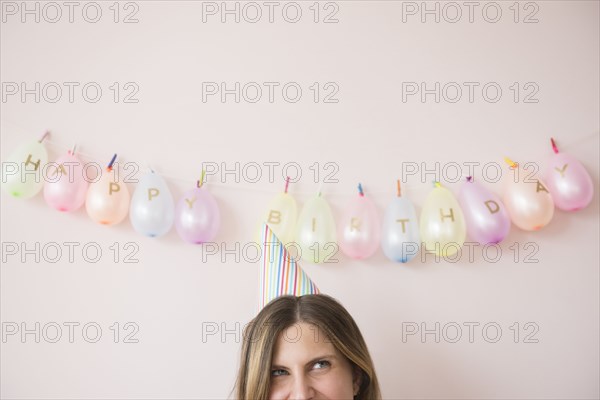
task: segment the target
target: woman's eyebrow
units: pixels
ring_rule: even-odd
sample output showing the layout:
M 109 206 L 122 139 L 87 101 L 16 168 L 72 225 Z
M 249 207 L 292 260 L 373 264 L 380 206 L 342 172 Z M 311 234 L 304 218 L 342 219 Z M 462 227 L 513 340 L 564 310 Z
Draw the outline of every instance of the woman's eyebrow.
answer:
M 311 365 L 318 361 L 326 359 L 333 359 L 337 358 L 336 355 L 332 354 L 326 354 L 328 355 L 323 355 L 312 359 L 308 362 L 306 363 L 307 367 L 309 365 Z
M 313 364 L 318 361 L 325 359 L 336 359 L 337 357 L 336 355 L 332 354 L 328 354 L 317 357 L 316 357 L 307 362 L 305 365 L 309 365 Z M 274 369 L 286 369 L 287 367 L 280 365 L 276 364 L 272 364 L 271 368 Z

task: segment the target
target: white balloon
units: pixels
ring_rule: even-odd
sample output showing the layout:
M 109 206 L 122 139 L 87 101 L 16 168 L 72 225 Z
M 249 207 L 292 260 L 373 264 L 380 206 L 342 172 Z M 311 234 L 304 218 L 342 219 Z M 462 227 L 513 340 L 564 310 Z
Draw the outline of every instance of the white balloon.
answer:
M 130 220 L 135 230 L 144 235 L 152 237 L 161 236 L 167 233 L 173 225 L 175 212 L 175 205 L 173 197 L 168 186 L 162 177 L 154 172 L 149 172 L 140 179 L 132 197 L 130 208 Z
M 407 197 L 395 197 L 387 208 L 384 217 L 382 232 L 382 240 L 381 244 L 384 253 L 390 260 L 404 263 L 409 261 L 419 252 L 420 244 L 419 223 L 414 205 Z

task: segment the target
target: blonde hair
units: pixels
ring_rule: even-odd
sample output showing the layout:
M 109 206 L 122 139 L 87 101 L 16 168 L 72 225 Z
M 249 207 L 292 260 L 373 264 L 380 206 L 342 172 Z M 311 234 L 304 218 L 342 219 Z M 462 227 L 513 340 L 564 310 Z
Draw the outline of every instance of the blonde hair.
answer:
M 296 323 L 303 322 L 313 325 L 326 335 L 327 339 L 348 359 L 351 365 L 361 373 L 361 382 L 359 392 L 353 399 L 381 400 L 381 394 L 373 363 L 364 340 L 357 325 L 346 309 L 337 301 L 328 295 L 318 294 L 301 296 L 282 296 L 273 300 L 263 308 L 244 330 L 240 366 L 236 383 L 236 400 L 268 400 L 270 386 L 272 357 L 279 334 Z

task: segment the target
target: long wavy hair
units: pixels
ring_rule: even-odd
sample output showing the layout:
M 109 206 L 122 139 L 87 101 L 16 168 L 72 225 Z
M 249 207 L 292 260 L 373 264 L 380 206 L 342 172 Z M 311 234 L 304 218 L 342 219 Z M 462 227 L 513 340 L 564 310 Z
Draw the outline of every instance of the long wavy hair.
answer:
M 358 327 L 350 314 L 338 301 L 327 295 L 317 294 L 300 296 L 281 296 L 269 302 L 244 329 L 240 365 L 235 388 L 237 400 L 268 400 L 271 376 L 271 364 L 275 346 L 280 333 L 295 323 L 303 322 L 313 325 L 323 332 L 336 349 L 347 358 L 354 370 L 358 370 L 362 377 L 358 394 L 353 399 L 357 400 L 381 400 L 381 395 L 379 385 L 373 363 L 366 344 Z

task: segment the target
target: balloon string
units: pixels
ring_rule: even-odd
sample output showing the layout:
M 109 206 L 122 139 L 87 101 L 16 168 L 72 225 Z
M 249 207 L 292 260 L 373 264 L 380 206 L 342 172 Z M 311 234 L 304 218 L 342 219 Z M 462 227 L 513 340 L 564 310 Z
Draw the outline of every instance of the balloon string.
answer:
M 554 139 L 552 138 L 550 138 L 552 147 L 555 154 L 558 154 L 559 152 L 559 151 L 556 144 Z
M 359 195 L 362 197 L 364 197 L 364 192 L 362 186 L 362 185 L 360 182 L 358 185 Z
M 401 184 L 399 178 L 397 181 L 397 197 L 401 197 Z
M 76 147 L 77 149 L 77 144 L 74 144 L 72 148 L 69 152 L 69 154 L 74 156 L 75 155 Z
M 112 158 L 108 165 L 108 171 L 111 171 L 113 167 L 113 165 L 117 157 L 117 154 L 115 153 Z
M 286 178 L 286 182 L 284 191 L 287 195 L 289 186 L 290 179 L 288 175 Z
M 50 134 L 50 131 L 46 130 L 48 131 L 45 131 L 38 141 L 40 143 L 42 143 L 46 137 Z
M 519 164 L 513 161 L 509 158 L 508 157 L 504 157 L 504 161 L 513 169 L 517 167 L 518 165 Z
M 197 181 L 197 187 L 200 188 L 203 186 L 205 177 L 205 170 L 203 167 L 200 180 Z

